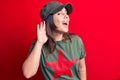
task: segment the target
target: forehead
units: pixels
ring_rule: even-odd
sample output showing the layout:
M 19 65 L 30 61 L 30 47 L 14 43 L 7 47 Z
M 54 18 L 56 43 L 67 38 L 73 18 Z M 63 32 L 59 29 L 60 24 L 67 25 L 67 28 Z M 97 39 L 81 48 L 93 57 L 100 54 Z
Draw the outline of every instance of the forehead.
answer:
M 62 11 L 67 12 L 66 8 L 63 8 L 59 11 L 58 12 Z

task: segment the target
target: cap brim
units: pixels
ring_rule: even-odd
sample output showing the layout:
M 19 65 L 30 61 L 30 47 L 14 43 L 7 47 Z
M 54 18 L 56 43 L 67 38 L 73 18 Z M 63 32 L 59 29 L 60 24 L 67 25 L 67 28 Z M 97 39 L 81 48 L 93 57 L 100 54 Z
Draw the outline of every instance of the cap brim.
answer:
M 67 14 L 70 14 L 72 12 L 72 8 L 73 9 L 71 4 L 69 3 L 64 5 L 66 6 L 65 7 L 67 11 Z

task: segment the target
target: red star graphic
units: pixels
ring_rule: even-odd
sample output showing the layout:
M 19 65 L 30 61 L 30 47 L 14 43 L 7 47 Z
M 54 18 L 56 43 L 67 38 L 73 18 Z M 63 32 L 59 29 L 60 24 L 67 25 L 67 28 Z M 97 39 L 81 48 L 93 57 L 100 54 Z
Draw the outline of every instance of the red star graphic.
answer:
M 47 65 L 45 66 L 48 66 L 54 70 L 53 80 L 54 80 L 64 74 L 65 75 L 70 76 L 68 77 L 72 77 L 72 72 L 71 74 L 70 68 L 76 63 L 77 59 L 71 60 L 67 60 L 65 59 L 63 54 L 61 50 L 59 50 L 58 57 L 57 61 L 49 62 L 44 63 Z

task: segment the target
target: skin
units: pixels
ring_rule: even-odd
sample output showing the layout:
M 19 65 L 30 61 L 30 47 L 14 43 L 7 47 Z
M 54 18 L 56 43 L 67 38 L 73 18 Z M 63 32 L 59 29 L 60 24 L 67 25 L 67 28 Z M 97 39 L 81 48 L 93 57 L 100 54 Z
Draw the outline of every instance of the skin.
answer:
M 65 8 L 62 9 L 62 10 L 58 12 L 53 15 L 53 21 L 55 24 L 57 28 L 57 30 L 61 32 L 61 33 L 68 32 L 69 21 L 70 21 L 69 17 Z M 67 23 L 67 25 L 62 24 L 64 23 Z
M 24 62 L 22 67 L 24 76 L 27 78 L 29 78 L 35 75 L 37 72 L 39 65 L 40 58 L 41 52 L 42 47 L 44 44 L 48 39 L 46 35 L 45 24 L 45 22 L 41 22 L 40 25 L 38 23 L 37 28 L 37 41 L 35 45 L 35 46 L 30 54 Z M 65 8 L 62 9 L 62 10 L 58 12 L 53 15 L 53 21 L 55 24 L 57 28 L 57 30 L 53 32 L 55 42 L 56 41 L 58 41 L 63 39 L 63 34 L 64 32 L 68 32 L 69 28 L 68 30 L 69 22 L 70 20 L 68 14 L 67 16 L 67 12 Z M 85 60 L 84 58 L 80 60 L 79 63 L 79 75 L 81 79 L 82 80 L 86 80 L 86 71 Z M 62 23 L 67 23 L 67 25 L 65 25 Z
M 23 73 L 23 74 L 26 78 L 30 78 L 36 74 L 39 66 L 40 57 L 41 53 L 41 50 L 43 45 L 47 40 L 48 39 L 46 35 L 45 26 L 45 21 L 43 25 L 42 21 L 40 26 L 38 23 L 37 28 L 37 41 L 32 51 L 25 61 L 24 62 L 22 67 Z
M 67 12 L 65 8 L 62 9 L 62 10 L 58 12 L 53 15 L 53 21 L 55 25 L 57 28 L 57 30 L 53 32 L 55 42 L 56 41 L 58 41 L 64 39 L 62 38 L 63 34 L 63 33 L 68 32 L 69 27 L 68 29 L 70 18 L 69 20 L 69 15 L 68 17 Z M 63 25 L 63 23 L 67 23 L 67 25 Z

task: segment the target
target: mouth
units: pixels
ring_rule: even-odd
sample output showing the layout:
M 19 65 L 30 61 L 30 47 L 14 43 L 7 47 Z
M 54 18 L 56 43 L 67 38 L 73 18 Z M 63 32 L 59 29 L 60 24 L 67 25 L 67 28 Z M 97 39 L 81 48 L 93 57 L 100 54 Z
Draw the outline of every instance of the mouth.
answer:
M 61 23 L 66 26 L 68 26 L 68 23 L 66 22 Z

